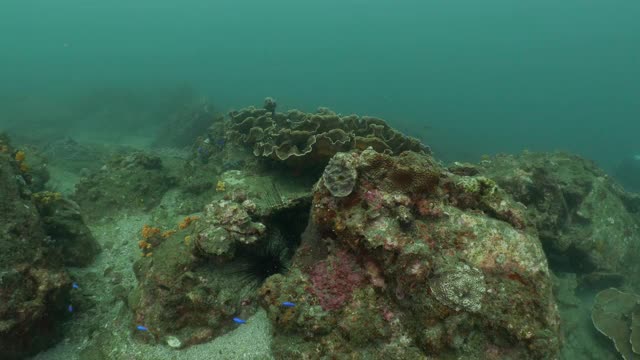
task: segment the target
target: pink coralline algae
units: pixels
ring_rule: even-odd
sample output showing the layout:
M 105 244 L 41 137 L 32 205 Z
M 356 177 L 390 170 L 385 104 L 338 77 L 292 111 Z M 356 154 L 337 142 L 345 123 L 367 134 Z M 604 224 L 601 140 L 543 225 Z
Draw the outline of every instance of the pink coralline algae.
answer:
M 321 307 L 326 311 L 340 309 L 345 303 L 351 299 L 352 294 L 355 289 L 364 284 L 366 278 L 357 264 L 354 257 L 345 251 L 341 251 L 334 255 L 316 264 L 313 268 L 310 274 L 312 285 L 311 291 L 319 300 Z

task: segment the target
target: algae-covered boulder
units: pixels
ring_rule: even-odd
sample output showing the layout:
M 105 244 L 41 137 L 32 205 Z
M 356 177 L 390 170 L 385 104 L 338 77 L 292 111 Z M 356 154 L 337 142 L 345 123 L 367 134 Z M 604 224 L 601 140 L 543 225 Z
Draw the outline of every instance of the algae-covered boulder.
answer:
M 33 194 L 33 198 L 41 218 L 44 229 L 51 242 L 53 247 L 57 248 L 61 251 L 65 265 L 70 266 L 87 266 L 92 262 L 100 251 L 100 247 L 90 230 L 86 225 L 84 221 L 78 205 L 74 202 L 65 198 L 59 193 L 44 191 Z
M 84 215 L 91 220 L 96 220 L 110 214 L 135 210 L 150 210 L 159 204 L 165 192 L 175 185 L 177 181 L 174 177 L 170 176 L 163 166 L 160 158 L 137 152 L 126 155 L 119 155 L 115 157 L 100 169 L 81 179 L 76 188 L 73 198 L 80 206 Z
M 637 276 L 640 272 L 640 262 L 636 261 L 640 250 L 640 197 L 626 192 L 593 163 L 577 156 L 560 153 L 532 153 L 526 152 L 519 156 L 503 155 L 483 161 L 478 169 L 486 176 L 492 179 L 516 199 L 527 207 L 527 217 L 534 223 L 552 264 L 565 268 L 569 266 L 576 273 L 606 272 Z
M 352 192 L 344 197 L 334 196 L 320 180 L 314 189 L 310 223 L 288 273 L 271 277 L 261 288 L 262 302 L 275 326 L 274 355 L 278 358 L 338 358 L 356 352 L 364 358 L 379 359 L 437 358 L 496 359 L 554 359 L 559 351 L 558 313 L 552 294 L 550 275 L 541 244 L 524 216 L 524 207 L 514 201 L 494 182 L 484 177 L 455 175 L 442 168 L 428 155 L 409 152 L 391 156 L 368 149 L 360 153 L 347 154 L 356 165 L 357 179 Z M 282 302 L 295 302 L 295 307 L 282 307 Z
M 393 129 L 383 120 L 374 117 L 351 115 L 345 116 L 337 114 L 325 108 L 320 108 L 316 113 L 307 113 L 297 110 L 291 110 L 285 113 L 276 112 L 274 102 L 265 100 L 266 108 L 259 109 L 251 107 L 230 113 L 228 137 L 251 148 L 255 156 L 272 159 L 287 166 L 308 168 L 315 167 L 323 167 L 334 154 L 355 149 L 361 150 L 371 147 L 380 152 L 398 153 L 409 150 L 421 153 L 427 153 L 431 151 L 417 139 L 406 136 Z
M 51 248 L 29 189 L 20 169 L 20 156 L 16 159 L 17 152 L 11 148 L 7 137 L 0 135 L 0 359 L 22 359 L 51 345 L 60 339 L 59 324 L 65 313 L 65 296 L 70 287 L 70 280 L 63 266 L 62 259 L 55 250 Z

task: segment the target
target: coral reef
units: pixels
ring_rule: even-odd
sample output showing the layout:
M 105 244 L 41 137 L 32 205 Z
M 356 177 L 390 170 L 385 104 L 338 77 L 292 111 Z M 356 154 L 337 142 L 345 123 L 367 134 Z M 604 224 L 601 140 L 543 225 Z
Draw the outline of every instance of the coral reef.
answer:
M 251 107 L 231 112 L 227 137 L 250 147 L 256 157 L 272 159 L 291 167 L 323 167 L 335 153 L 356 149 L 362 150 L 370 146 L 380 152 L 398 153 L 409 150 L 420 153 L 426 153 L 431 151 L 418 140 L 404 135 L 388 126 L 385 121 L 372 117 L 351 115 L 343 116 L 321 107 L 316 113 L 307 113 L 297 110 L 291 110 L 285 113 L 275 112 L 275 101 L 267 99 L 263 110 Z
M 343 161 L 350 156 L 357 174 L 354 188 L 344 197 L 335 197 L 321 179 L 314 188 L 310 222 L 288 273 L 270 277 L 261 289 L 262 303 L 275 326 L 274 355 L 278 358 L 309 358 L 338 357 L 357 352 L 364 358 L 470 358 L 495 359 L 508 358 L 528 359 L 555 358 L 559 349 L 558 335 L 559 319 L 552 292 L 550 275 L 542 248 L 532 228 L 527 223 L 523 209 L 492 181 L 480 176 L 462 176 L 446 171 L 428 155 L 408 152 L 393 157 L 370 148 L 362 152 L 336 155 Z M 279 306 L 286 301 L 296 302 L 294 309 Z
M 610 288 L 599 292 L 596 296 L 591 316 L 593 323 L 597 330 L 607 337 L 612 340 L 617 350 L 625 360 L 630 360 L 640 355 L 640 324 L 637 319 L 640 315 L 640 296 L 630 293 L 626 293 L 614 288 Z

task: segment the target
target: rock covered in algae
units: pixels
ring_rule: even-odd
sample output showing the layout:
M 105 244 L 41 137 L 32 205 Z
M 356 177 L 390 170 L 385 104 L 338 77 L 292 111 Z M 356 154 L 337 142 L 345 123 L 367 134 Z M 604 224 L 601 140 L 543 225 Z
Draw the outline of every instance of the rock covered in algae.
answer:
M 540 242 L 524 218 L 523 207 L 512 200 L 497 184 L 483 177 L 461 176 L 448 172 L 428 155 L 408 152 L 393 156 L 367 149 L 361 153 L 344 154 L 354 162 L 358 176 L 352 191 L 345 197 L 336 197 L 320 182 L 314 187 L 311 220 L 288 273 L 269 278 L 261 289 L 262 302 L 275 326 L 274 352 L 276 357 L 287 358 L 305 356 L 312 359 L 350 354 L 356 351 L 364 358 L 454 358 L 499 359 L 503 358 L 536 359 L 556 357 L 559 349 L 558 336 L 559 318 L 553 297 L 549 270 Z M 295 308 L 283 308 L 280 304 L 285 301 L 296 301 Z
M 617 350 L 625 360 L 633 359 L 640 355 L 640 324 L 638 324 L 638 317 L 640 314 L 640 296 L 630 293 L 626 293 L 614 288 L 609 288 L 598 293 L 595 298 L 595 301 L 591 315 L 593 323 L 597 330 L 612 340 Z
M 152 244 L 150 255 L 140 258 L 133 266 L 139 286 L 129 295 L 128 303 L 133 313 L 132 328 L 143 323 L 149 332 L 135 332 L 134 336 L 139 340 L 148 342 L 161 341 L 171 348 L 184 348 L 211 340 L 237 328 L 234 317 L 249 319 L 258 308 L 257 288 L 264 279 L 259 276 L 273 272 L 273 257 L 280 258 L 282 247 L 274 253 L 274 242 L 267 241 L 279 236 L 278 226 L 288 229 L 299 228 L 300 208 L 308 209 L 308 201 L 280 204 L 261 218 L 252 199 L 242 196 L 234 200 L 219 200 L 207 205 L 201 216 L 190 216 L 170 231 L 145 231 L 151 237 L 145 241 Z M 264 223 L 271 220 L 268 233 Z M 153 239 L 159 236 L 163 239 Z
M 397 154 L 403 151 L 412 151 L 426 154 L 431 151 L 417 139 L 403 135 L 389 126 L 384 120 L 372 117 L 352 115 L 344 116 L 325 108 L 320 108 L 314 113 L 307 113 L 297 110 L 291 110 L 284 113 L 275 111 L 275 101 L 267 99 L 263 109 L 251 107 L 229 113 L 230 121 L 227 137 L 240 142 L 251 148 L 255 156 L 272 159 L 290 166 L 301 167 L 323 167 L 334 154 L 356 149 L 362 150 L 372 146 L 377 151 Z

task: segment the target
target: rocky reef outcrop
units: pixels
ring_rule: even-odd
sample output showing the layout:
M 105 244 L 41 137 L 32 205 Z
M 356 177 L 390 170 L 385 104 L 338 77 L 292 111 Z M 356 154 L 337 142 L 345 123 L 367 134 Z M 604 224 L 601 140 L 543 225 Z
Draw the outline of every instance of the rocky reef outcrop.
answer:
M 11 147 L 7 137 L 0 135 L 0 358 L 5 359 L 20 359 L 39 351 L 60 339 L 59 323 L 65 316 L 65 298 L 71 284 L 70 280 L 63 266 L 62 258 L 56 249 L 52 248 L 31 195 L 31 191 L 22 173 L 29 170 L 20 166 L 22 155 Z
M 340 191 L 337 197 L 325 178 L 315 184 L 309 224 L 288 273 L 271 276 L 261 288 L 262 303 L 275 327 L 274 354 L 277 358 L 316 358 L 345 356 L 355 352 L 372 359 L 400 358 L 551 359 L 557 355 L 559 348 L 559 319 L 552 293 L 550 275 L 545 255 L 533 228 L 526 219 L 524 206 L 515 202 L 493 180 L 480 176 L 456 175 L 444 169 L 428 155 L 408 152 L 393 157 L 370 148 L 362 152 L 338 155 L 347 179 L 354 170 L 357 176 L 351 191 Z
M 526 207 L 527 216 L 534 224 L 552 265 L 558 271 L 572 272 L 585 275 L 584 280 L 589 282 L 595 278 L 614 278 L 616 274 L 632 278 L 640 275 L 640 263 L 636 260 L 640 250 L 640 196 L 625 192 L 619 185 L 592 162 L 576 156 L 563 153 L 525 153 L 518 156 L 504 155 L 484 160 L 476 171 L 492 179 Z M 453 166 L 451 170 L 457 172 L 465 166 Z
M 306 222 L 308 203 L 303 197 L 267 208 L 258 208 L 254 202 L 242 194 L 225 199 L 215 200 L 206 206 L 201 214 L 187 217 L 173 229 L 163 230 L 147 226 L 142 229 L 140 247 L 144 256 L 134 264 L 134 271 L 138 280 L 138 286 L 129 297 L 129 304 L 134 314 L 134 326 L 142 325 L 150 331 L 135 334 L 140 340 L 149 342 L 160 341 L 174 348 L 181 348 L 211 340 L 236 328 L 239 323 L 254 314 L 258 308 L 257 289 L 267 277 L 285 270 Z

